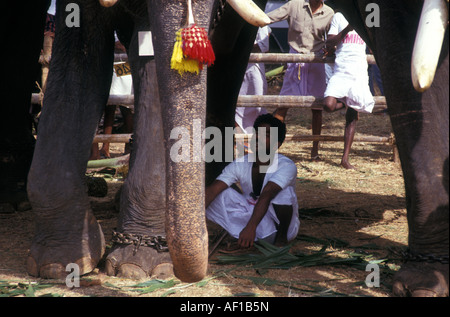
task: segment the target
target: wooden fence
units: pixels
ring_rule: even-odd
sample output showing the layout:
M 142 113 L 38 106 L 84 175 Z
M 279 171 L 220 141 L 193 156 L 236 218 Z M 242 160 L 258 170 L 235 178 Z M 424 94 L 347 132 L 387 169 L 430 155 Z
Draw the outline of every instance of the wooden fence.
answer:
M 237 102 L 237 107 L 270 107 L 275 108 L 279 107 L 290 108 L 309 108 L 322 111 L 324 98 L 313 96 L 291 96 L 269 95 L 239 95 Z M 334 63 L 334 57 L 324 57 L 313 54 L 270 53 L 252 53 L 248 62 L 275 63 Z M 344 136 L 316 135 L 286 135 L 286 141 L 309 141 L 344 142 Z M 361 136 L 356 135 L 353 142 L 384 143 L 392 145 L 394 154 L 394 161 L 397 158 L 395 140 L 392 136 L 387 137 Z M 110 142 L 111 143 L 128 143 L 132 134 L 115 134 L 107 135 L 103 134 L 95 136 L 94 141 L 96 143 Z M 134 104 L 134 95 L 110 95 L 108 100 L 107 105 L 125 105 L 132 108 Z M 374 96 L 375 105 L 374 110 L 375 112 L 386 109 L 386 101 L 384 96 Z M 115 61 L 128 61 L 127 54 L 115 54 Z M 32 94 L 32 103 L 41 103 L 41 96 L 38 94 Z M 367 55 L 367 60 L 368 64 L 376 64 L 373 55 Z M 245 136 L 237 134 L 235 138 L 241 138 Z

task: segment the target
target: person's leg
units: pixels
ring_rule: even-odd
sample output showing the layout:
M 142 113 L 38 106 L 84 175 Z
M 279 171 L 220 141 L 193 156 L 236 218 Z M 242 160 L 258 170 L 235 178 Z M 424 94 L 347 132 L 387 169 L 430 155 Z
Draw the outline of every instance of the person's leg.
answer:
M 240 233 L 247 223 L 251 216 L 252 212 L 245 207 L 242 207 L 248 205 L 247 201 L 241 193 L 233 187 L 228 188 L 223 191 L 213 200 L 205 211 L 205 215 L 208 220 L 211 221 L 225 229 L 233 238 L 238 239 Z
M 112 134 L 113 125 L 114 121 L 114 116 L 116 108 L 116 106 L 112 105 L 113 106 L 107 105 L 105 108 L 104 120 L 103 127 L 103 133 L 106 134 Z M 105 156 L 103 157 L 108 158 L 110 157 L 109 148 L 109 142 L 104 142 L 100 151 L 100 155 Z
M 120 106 L 120 110 L 124 121 L 124 133 L 133 133 L 133 115 L 132 110 L 126 107 L 122 106 Z M 124 154 L 126 154 L 130 153 L 131 149 L 130 143 L 126 143 L 125 145 L 125 149 Z
M 349 162 L 349 155 L 350 151 L 353 141 L 356 129 L 356 125 L 359 117 L 357 111 L 351 108 L 348 108 L 346 114 L 346 122 L 344 136 L 344 152 L 342 157 L 341 164 L 344 168 L 349 169 L 355 169 Z
M 346 106 L 345 105 L 342 101 L 340 101 L 336 98 L 331 96 L 327 96 L 324 100 L 324 110 L 328 112 L 329 113 L 337 111 L 342 109 Z
M 285 122 L 285 118 L 287 114 L 288 108 L 277 108 L 273 114 L 273 116 L 283 122 Z
M 273 204 L 274 210 L 277 217 L 280 222 L 277 227 L 277 231 L 274 244 L 278 246 L 286 245 L 289 241 L 287 236 L 293 213 L 293 205 L 279 205 Z
M 98 143 L 93 143 L 91 149 L 91 154 L 89 158 L 89 160 L 96 160 L 100 159 L 100 152 L 98 147 Z
M 322 110 L 312 110 L 312 134 L 315 135 L 319 135 L 321 134 L 322 126 Z M 318 160 L 320 159 L 319 154 L 319 141 L 313 141 L 313 146 L 311 152 L 311 159 L 314 160 Z

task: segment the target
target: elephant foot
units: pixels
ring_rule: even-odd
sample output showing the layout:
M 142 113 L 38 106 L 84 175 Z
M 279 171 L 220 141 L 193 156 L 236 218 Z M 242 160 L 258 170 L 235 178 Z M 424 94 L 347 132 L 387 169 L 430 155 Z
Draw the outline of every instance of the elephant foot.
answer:
M 146 246 L 141 246 L 137 247 L 131 244 L 127 245 L 117 244 L 112 249 L 106 260 L 105 267 L 107 275 L 136 280 L 149 278 L 166 279 L 174 275 L 173 272 L 173 266 L 168 252 L 159 252 L 154 248 Z
M 87 217 L 84 225 L 81 229 L 82 233 L 78 235 L 66 233 L 64 239 L 60 239 L 38 233 L 33 242 L 26 263 L 28 274 L 35 277 L 39 277 L 47 279 L 64 279 L 70 274 L 79 274 L 80 277 L 93 271 L 103 256 L 105 249 L 105 243 L 103 234 L 100 226 L 94 216 L 92 215 Z
M 393 292 L 395 296 L 410 297 L 449 297 L 449 264 L 417 262 L 406 262 L 394 277 Z

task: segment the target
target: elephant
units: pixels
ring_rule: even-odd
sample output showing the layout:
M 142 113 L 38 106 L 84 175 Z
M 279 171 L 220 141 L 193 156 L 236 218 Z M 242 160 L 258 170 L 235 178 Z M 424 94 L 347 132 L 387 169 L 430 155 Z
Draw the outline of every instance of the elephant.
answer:
M 39 73 L 39 67 L 37 63 L 43 40 L 43 34 L 46 18 L 46 9 L 51 1 L 34 1 L 27 5 L 26 11 L 20 2 L 11 1 L 5 9 L 4 23 L 2 38 L 8 49 L 9 61 L 5 63 L 3 68 L 5 76 L 0 86 L 0 90 L 3 97 L 2 114 L 0 118 L 0 203 L 11 203 L 16 204 L 26 199 L 26 181 L 32 158 L 35 140 L 32 134 L 30 110 L 30 98 L 35 80 Z M 21 18 L 21 25 L 17 23 L 19 14 Z
M 363 38 L 373 52 L 381 72 L 385 94 L 392 126 L 395 136 L 404 177 L 409 234 L 408 241 L 409 252 L 405 255 L 406 261 L 394 278 L 393 294 L 403 296 L 448 296 L 449 270 L 448 254 L 449 250 L 449 112 L 449 93 L 448 89 L 449 65 L 448 1 L 374 1 L 354 0 L 350 1 L 334 0 L 327 3 L 332 3 L 336 10 L 341 10 L 349 22 Z M 418 54 L 416 50 L 420 50 L 425 63 L 431 61 L 434 53 L 437 68 L 429 67 L 431 74 L 436 68 L 434 80 L 432 74 L 427 84 L 419 85 L 415 69 L 415 61 L 414 54 Z M 436 17 L 431 20 L 439 24 L 440 37 L 435 27 L 431 33 L 419 33 L 419 22 L 426 8 L 432 6 Z M 415 43 L 430 39 L 431 43 Z
M 204 126 L 215 126 L 222 130 L 234 124 L 234 108 L 257 28 L 243 20 L 225 0 L 193 0 L 193 6 L 196 23 L 208 30 L 216 57 L 215 64 L 198 74 L 180 74 L 170 70 L 170 60 L 175 34 L 187 19 L 187 4 L 179 1 L 133 0 L 106 1 L 88 0 L 71 1 L 58 0 L 56 37 L 38 136 L 34 152 L 32 142 L 28 142 L 25 163 L 17 168 L 23 172 L 29 167 L 27 190 L 36 217 L 36 231 L 27 261 L 27 269 L 30 275 L 50 278 L 66 276 L 65 266 L 69 263 L 78 263 L 81 275 L 92 271 L 105 253 L 104 236 L 90 208 L 83 178 L 95 129 L 108 95 L 113 59 L 113 31 L 117 30 L 120 39 L 127 48 L 134 79 L 136 116 L 130 172 L 121 194 L 121 206 L 115 243 L 106 261 L 107 273 L 125 277 L 138 278 L 163 273 L 172 262 L 175 275 L 183 281 L 197 281 L 205 277 L 207 266 L 207 240 L 204 213 L 204 187 L 220 173 L 226 162 L 173 162 L 168 153 L 174 142 L 168 135 L 175 127 L 183 126 L 192 134 L 192 120 L 199 119 Z M 448 28 L 445 34 L 434 81 L 427 91 L 415 91 L 410 70 L 414 41 L 423 1 L 353 1 L 327 0 L 340 9 L 373 51 L 382 73 L 389 113 L 397 142 L 404 176 L 409 230 L 409 259 L 398 272 L 393 288 L 394 294 L 420 296 L 448 296 Z M 155 58 L 139 56 L 137 36 L 140 30 L 152 30 Z M 36 7 L 19 8 L 36 28 L 43 25 L 46 1 L 33 1 Z M 68 3 L 76 3 L 80 8 L 80 27 L 65 27 Z M 372 3 L 379 8 L 380 24 L 371 28 L 365 23 L 371 11 L 366 9 Z M 32 47 L 23 58 L 31 63 L 38 53 L 39 32 L 36 41 L 26 43 Z M 22 135 L 10 143 L 19 146 L 32 134 L 24 127 Z M 26 117 L 22 108 L 21 113 L 10 112 L 24 122 Z M 29 91 L 8 88 L 26 96 Z M 262 9 L 266 1 L 255 1 Z M 22 43 L 17 43 L 19 48 L 28 48 Z M 34 156 L 29 168 L 30 152 Z M 416 262 L 423 258 L 430 263 Z
M 181 75 L 170 68 L 176 32 L 185 25 L 188 15 L 188 1 L 126 0 L 115 1 L 91 0 L 58 0 L 56 4 L 56 32 L 36 143 L 27 181 L 27 192 L 35 217 L 35 231 L 26 265 L 29 274 L 43 278 L 60 278 L 67 275 L 66 266 L 71 263 L 78 265 L 80 275 L 90 273 L 104 256 L 106 243 L 103 232 L 90 207 L 86 190 L 85 171 L 93 138 L 104 107 L 107 102 L 112 75 L 114 30 L 126 48 L 132 71 L 135 100 L 134 129 L 129 173 L 121 191 L 118 225 L 113 236 L 114 243 L 104 263 L 107 274 L 137 279 L 153 276 L 165 276 L 173 271 L 180 280 L 190 282 L 201 280 L 207 272 L 208 258 L 208 242 L 204 211 L 205 162 L 177 162 L 171 159 L 170 150 L 175 141 L 169 137 L 176 127 L 186 127 L 192 135 L 193 120 L 201 120 L 203 129 L 207 124 L 223 128 L 234 123 L 234 108 L 258 26 L 263 23 L 254 17 L 266 17 L 254 3 L 231 0 L 233 6 L 224 1 L 192 0 L 192 12 L 196 24 L 209 32 L 216 57 L 214 65 L 198 74 L 185 73 Z M 154 57 L 141 55 L 139 51 L 139 32 L 150 30 L 152 34 Z M 208 168 L 213 176 L 221 171 L 222 162 L 213 162 Z M 257 5 L 264 7 L 266 0 L 261 0 Z M 248 20 L 253 26 L 238 15 L 236 10 Z M 247 13 L 248 7 L 257 14 Z

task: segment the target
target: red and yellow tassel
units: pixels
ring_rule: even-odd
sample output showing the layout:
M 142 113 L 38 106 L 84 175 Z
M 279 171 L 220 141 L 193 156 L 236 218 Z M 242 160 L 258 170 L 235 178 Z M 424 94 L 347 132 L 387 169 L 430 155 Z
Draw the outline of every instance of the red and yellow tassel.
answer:
M 171 60 L 171 68 L 177 70 L 181 75 L 185 72 L 198 73 L 203 69 L 203 65 L 209 66 L 214 63 L 215 57 L 212 47 L 205 29 L 199 27 L 192 21 L 193 19 L 192 10 L 190 0 L 188 0 L 188 6 L 189 14 L 188 27 L 181 28 L 176 34 L 176 39 Z

